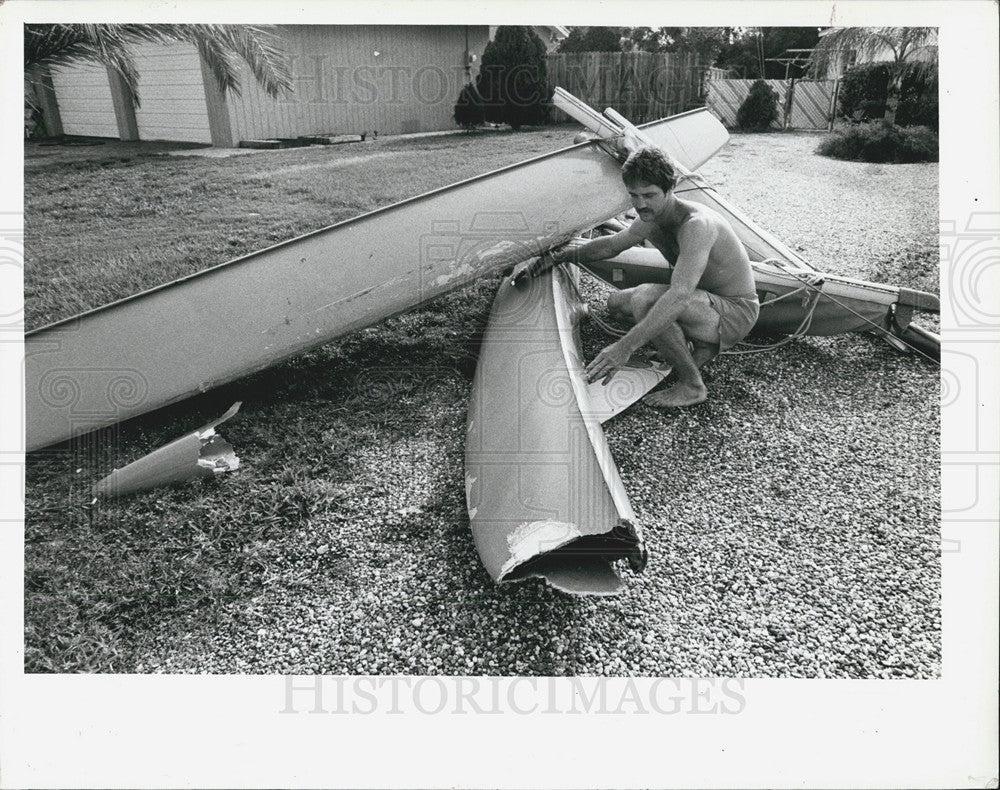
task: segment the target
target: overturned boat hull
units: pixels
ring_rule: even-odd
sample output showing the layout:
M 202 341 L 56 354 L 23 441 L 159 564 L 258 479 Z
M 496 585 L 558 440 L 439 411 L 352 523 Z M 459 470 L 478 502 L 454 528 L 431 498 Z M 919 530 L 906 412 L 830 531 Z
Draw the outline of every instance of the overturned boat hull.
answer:
M 27 334 L 25 338 L 26 443 L 29 451 L 153 410 L 267 367 L 303 351 L 419 305 L 495 269 L 525 260 L 626 209 L 625 193 L 608 187 L 619 180 L 619 165 L 595 143 L 587 142 L 464 181 L 292 240 Z M 646 133 L 693 169 L 713 155 L 729 138 L 723 127 L 706 110 L 697 110 L 645 126 Z

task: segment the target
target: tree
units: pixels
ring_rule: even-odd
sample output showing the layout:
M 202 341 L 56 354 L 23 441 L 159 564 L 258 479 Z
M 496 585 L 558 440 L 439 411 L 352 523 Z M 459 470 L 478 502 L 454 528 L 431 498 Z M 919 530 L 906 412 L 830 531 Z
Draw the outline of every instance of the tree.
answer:
M 628 36 L 629 28 L 596 26 L 594 27 L 570 27 L 568 36 L 561 41 L 556 51 L 560 53 L 571 52 L 621 52 L 621 39 Z
M 639 50 L 647 52 L 688 52 L 696 54 L 700 62 L 711 66 L 724 47 L 730 43 L 733 33 L 732 28 L 722 27 L 662 27 L 658 28 L 639 27 L 632 28 L 629 35 L 636 44 Z
M 719 27 L 662 27 L 658 28 L 644 27 L 571 27 L 568 36 L 560 42 L 557 52 L 585 52 L 635 50 L 646 52 L 695 52 L 703 63 L 712 63 L 719 52 L 730 40 L 732 29 Z
M 840 113 L 848 119 L 857 120 L 874 117 L 883 118 L 886 110 L 888 84 L 890 80 L 889 64 L 876 62 L 855 64 L 847 69 L 841 77 L 837 95 Z M 916 71 L 912 63 L 905 66 L 895 120 L 897 125 L 923 125 L 938 130 L 938 80 L 936 67 L 931 63 Z
M 134 60 L 135 45 L 146 42 L 164 43 L 189 42 L 194 44 L 208 65 L 222 91 L 240 93 L 239 70 L 241 61 L 249 65 L 255 79 L 270 96 L 292 88 L 291 74 L 280 45 L 280 38 L 268 28 L 241 25 L 107 24 L 27 24 L 24 31 L 25 81 L 34 82 L 48 69 L 68 66 L 81 61 L 90 61 L 104 64 L 120 75 L 128 88 L 135 107 L 139 107 L 138 76 Z
M 790 49 L 813 49 L 819 40 L 819 30 L 815 27 L 749 27 L 731 29 L 730 39 L 723 44 L 715 63 L 719 67 L 735 69 L 747 78 L 782 79 L 786 78 L 786 66 L 774 60 Z
M 470 82 L 462 88 L 454 108 L 453 116 L 457 124 L 463 127 L 466 131 L 470 131 L 484 122 L 485 118 L 485 110 L 482 98 L 476 89 L 475 84 Z
M 484 102 L 486 120 L 495 123 L 506 123 L 516 130 L 525 125 L 540 125 L 546 121 L 547 104 L 551 96 L 547 81 L 546 50 L 544 43 L 529 26 L 502 26 L 497 28 L 494 38 L 487 45 L 483 53 L 476 86 Z
M 821 69 L 832 61 L 854 51 L 858 60 L 885 61 L 888 66 L 887 97 L 883 123 L 894 126 L 904 78 L 909 73 L 925 71 L 937 66 L 937 28 L 921 27 L 887 27 L 867 28 L 847 27 L 833 29 L 821 38 L 814 53 L 815 69 Z M 931 56 L 926 60 L 915 57 L 918 53 Z
M 746 131 L 759 132 L 767 131 L 774 122 L 778 120 L 779 114 L 777 104 L 778 94 L 764 80 L 757 80 L 751 85 L 748 95 L 739 108 L 737 114 L 737 122 L 740 128 Z

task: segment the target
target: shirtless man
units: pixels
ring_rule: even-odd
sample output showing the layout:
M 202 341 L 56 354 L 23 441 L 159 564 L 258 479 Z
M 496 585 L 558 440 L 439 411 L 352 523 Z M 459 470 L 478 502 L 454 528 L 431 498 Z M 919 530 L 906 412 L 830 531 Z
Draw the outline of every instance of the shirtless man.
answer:
M 553 262 L 585 263 L 607 259 L 647 240 L 673 265 L 670 285 L 646 284 L 612 294 L 608 300 L 609 312 L 636 323 L 623 337 L 602 350 L 586 367 L 588 383 L 601 379 L 606 385 L 633 353 L 649 342 L 673 368 L 678 379 L 671 388 L 645 396 L 644 402 L 657 407 L 683 407 L 703 402 L 708 395 L 699 368 L 747 335 L 757 319 L 759 306 L 748 256 L 729 223 L 713 209 L 678 198 L 673 192 L 678 175 L 663 152 L 655 148 L 642 148 L 629 155 L 621 174 L 638 217 L 626 230 L 551 254 Z

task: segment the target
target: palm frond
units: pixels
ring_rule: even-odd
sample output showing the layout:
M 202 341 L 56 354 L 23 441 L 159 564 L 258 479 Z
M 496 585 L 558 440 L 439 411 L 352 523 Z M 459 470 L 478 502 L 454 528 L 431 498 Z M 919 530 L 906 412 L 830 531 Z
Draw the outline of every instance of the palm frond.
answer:
M 892 60 L 897 63 L 910 62 L 915 51 L 932 46 L 931 42 L 936 41 L 937 28 L 917 27 L 846 27 L 831 30 L 821 37 L 813 53 L 813 62 L 817 68 L 825 67 L 842 54 L 852 50 L 857 53 L 858 60 L 871 60 L 884 54 L 887 50 L 892 53 Z
M 241 62 L 245 62 L 260 85 L 271 97 L 292 88 L 291 73 L 281 47 L 281 38 L 269 28 L 257 26 L 222 25 L 133 24 L 32 24 L 25 26 L 25 76 L 34 75 L 43 67 L 62 69 L 82 60 L 102 63 L 121 76 L 128 88 L 135 106 L 139 106 L 139 76 L 135 66 L 135 45 L 143 43 L 161 43 L 188 42 L 194 44 L 207 63 L 222 91 L 239 93 Z
M 283 91 L 292 89 L 291 72 L 283 49 L 281 37 L 269 26 L 192 24 L 194 25 L 162 25 L 157 32 L 165 41 L 185 41 L 195 44 L 206 61 L 221 90 L 240 94 L 240 61 L 247 63 L 255 79 L 270 96 L 276 97 Z
M 25 72 L 32 73 L 43 67 L 56 68 L 65 67 L 81 60 L 99 61 L 100 53 L 81 25 L 26 25 L 25 30 L 24 48 Z
M 194 40 L 200 55 L 212 73 L 220 90 L 224 93 L 231 92 L 240 95 L 240 59 L 226 46 L 213 37 L 198 35 Z
M 283 50 L 280 36 L 271 29 L 257 26 L 231 26 L 225 26 L 226 42 L 230 50 L 240 56 L 249 66 L 256 80 L 270 96 L 276 97 L 283 91 L 292 91 L 292 82 L 290 65 Z
M 82 26 L 87 39 L 93 46 L 97 54 L 97 59 L 119 75 L 126 85 L 136 107 L 141 106 L 138 88 L 139 76 L 135 64 L 135 52 L 134 45 L 138 38 L 129 31 L 130 25 L 107 25 L 87 24 Z

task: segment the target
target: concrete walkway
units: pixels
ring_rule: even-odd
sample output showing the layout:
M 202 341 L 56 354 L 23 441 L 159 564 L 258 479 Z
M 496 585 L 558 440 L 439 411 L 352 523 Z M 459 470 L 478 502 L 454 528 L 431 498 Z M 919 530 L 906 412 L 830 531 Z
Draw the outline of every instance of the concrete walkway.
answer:
M 308 145 L 285 148 L 260 149 L 250 148 L 219 148 L 211 147 L 165 151 L 166 155 L 179 156 L 192 156 L 213 159 L 225 158 L 252 154 L 285 152 L 314 147 L 332 147 L 321 144 Z M 336 143 L 332 146 L 353 145 L 362 145 L 373 140 L 390 141 L 467 134 L 464 130 L 456 129 L 393 135 L 382 135 L 363 141 Z M 495 127 L 484 127 L 478 131 L 484 132 L 503 131 L 506 127 L 499 126 Z

